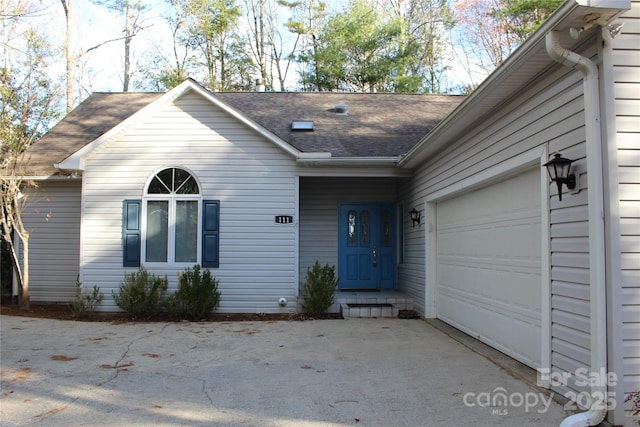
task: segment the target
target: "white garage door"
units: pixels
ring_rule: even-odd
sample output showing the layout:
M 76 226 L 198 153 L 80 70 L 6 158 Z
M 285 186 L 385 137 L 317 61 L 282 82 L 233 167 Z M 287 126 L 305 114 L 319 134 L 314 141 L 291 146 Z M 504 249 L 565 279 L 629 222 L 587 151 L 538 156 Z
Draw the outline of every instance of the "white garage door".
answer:
M 541 275 L 540 170 L 536 168 L 526 173 L 437 204 L 437 317 L 505 353 L 527 365 L 536 368 L 541 365 Z

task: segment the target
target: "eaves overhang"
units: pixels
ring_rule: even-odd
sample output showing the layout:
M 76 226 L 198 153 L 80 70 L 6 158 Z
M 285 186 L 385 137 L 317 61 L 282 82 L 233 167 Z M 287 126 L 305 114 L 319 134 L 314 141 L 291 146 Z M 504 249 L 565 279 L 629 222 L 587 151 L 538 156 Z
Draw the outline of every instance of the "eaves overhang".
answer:
M 398 156 L 376 157 L 332 157 L 330 153 L 302 153 L 297 159 L 297 164 L 302 168 L 297 171 L 300 176 L 342 176 L 383 177 L 408 177 L 412 175 L 412 170 L 398 168 Z
M 392 166 L 396 167 L 398 162 L 399 156 L 377 157 L 332 157 L 330 153 L 301 153 L 297 158 L 297 163 L 309 166 L 368 166 L 373 167 L 388 166 Z
M 271 142 L 295 158 L 300 154 L 299 150 L 236 110 L 220 100 L 212 93 L 192 79 L 188 79 L 179 85 L 161 96 L 102 135 L 54 166 L 59 169 L 66 170 L 85 170 L 85 160 L 96 148 L 109 139 L 122 132 L 134 123 L 150 115 L 161 106 L 169 102 L 173 102 L 192 92 L 197 93 Z
M 405 154 L 400 157 L 398 164 L 400 168 L 414 168 L 456 140 L 464 136 L 468 129 L 481 126 L 482 121 L 507 104 L 514 92 L 514 84 L 522 88 L 549 69 L 558 65 L 546 54 L 545 37 L 548 32 L 555 30 L 564 30 L 563 46 L 577 45 L 579 43 L 568 36 L 568 28 L 582 26 L 586 15 L 593 13 L 601 14 L 604 21 L 611 21 L 631 7 L 629 0 L 569 0 L 564 3 L 513 53 L 491 74 L 451 113 Z

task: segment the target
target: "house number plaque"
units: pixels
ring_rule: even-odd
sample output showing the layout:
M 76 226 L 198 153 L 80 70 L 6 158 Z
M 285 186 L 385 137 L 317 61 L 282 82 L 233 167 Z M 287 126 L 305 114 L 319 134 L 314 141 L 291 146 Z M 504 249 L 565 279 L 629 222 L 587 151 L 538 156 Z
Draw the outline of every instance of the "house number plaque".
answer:
M 275 216 L 275 223 L 280 224 L 289 224 L 293 223 L 293 216 L 287 215 L 279 215 Z

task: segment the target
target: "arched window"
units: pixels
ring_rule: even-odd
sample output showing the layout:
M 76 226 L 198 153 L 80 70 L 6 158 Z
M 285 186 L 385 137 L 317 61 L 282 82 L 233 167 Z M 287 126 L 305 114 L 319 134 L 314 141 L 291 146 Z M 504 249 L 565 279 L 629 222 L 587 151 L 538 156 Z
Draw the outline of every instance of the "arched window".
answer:
M 200 242 L 198 230 L 201 206 L 201 198 L 198 184 L 193 176 L 183 169 L 175 168 L 167 168 L 156 174 L 150 182 L 147 188 L 144 200 L 145 229 L 144 242 L 144 263 L 188 263 L 193 264 L 197 262 Z
M 182 169 L 176 168 L 167 168 L 158 173 L 151 181 L 147 188 L 147 194 L 169 194 L 192 195 L 196 195 L 200 193 L 198 184 L 193 176 L 188 172 Z
M 220 200 L 203 200 L 199 183 L 191 173 L 183 169 L 172 167 L 162 170 L 153 176 L 145 189 L 143 200 L 124 200 L 123 211 L 123 265 L 127 267 L 135 267 L 145 263 L 181 264 L 186 266 L 196 264 L 209 268 L 219 268 L 219 246 Z

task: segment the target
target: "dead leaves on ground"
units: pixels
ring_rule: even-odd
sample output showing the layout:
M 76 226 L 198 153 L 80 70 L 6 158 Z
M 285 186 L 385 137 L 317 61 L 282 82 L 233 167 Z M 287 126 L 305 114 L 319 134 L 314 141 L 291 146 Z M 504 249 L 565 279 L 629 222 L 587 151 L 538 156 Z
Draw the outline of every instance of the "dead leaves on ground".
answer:
M 61 408 L 54 408 L 48 411 L 34 416 L 34 418 L 41 418 L 48 417 L 48 416 L 56 414 L 64 410 L 65 408 L 63 407 L 59 407 Z
M 134 366 L 134 362 L 128 362 L 130 363 L 112 365 L 106 364 L 100 365 L 101 368 L 106 369 L 115 369 L 121 371 L 128 371 L 127 367 L 128 368 Z
M 159 354 L 153 353 L 143 352 L 142 355 L 147 357 L 154 358 L 159 358 L 160 356 Z
M 52 355 L 51 358 L 51 360 L 58 361 L 62 361 L 66 362 L 76 360 L 79 358 L 77 357 L 73 357 L 62 355 Z
M 0 378 L 9 380 L 9 382 L 22 381 L 29 379 L 31 373 L 31 369 L 27 367 L 28 368 L 23 368 L 15 370 L 4 370 L 0 371 Z
M 230 330 L 230 332 L 235 333 L 242 333 L 248 335 L 252 335 L 257 333 L 258 331 L 254 329 L 244 328 L 245 329 L 235 330 Z

